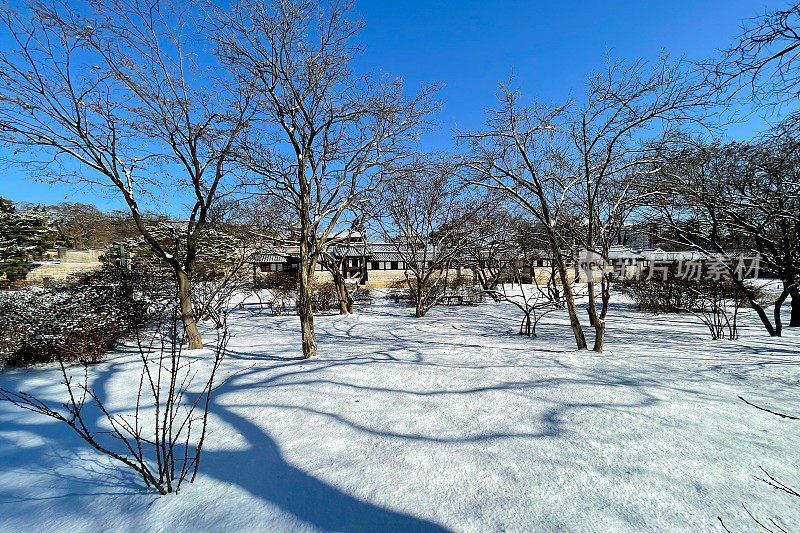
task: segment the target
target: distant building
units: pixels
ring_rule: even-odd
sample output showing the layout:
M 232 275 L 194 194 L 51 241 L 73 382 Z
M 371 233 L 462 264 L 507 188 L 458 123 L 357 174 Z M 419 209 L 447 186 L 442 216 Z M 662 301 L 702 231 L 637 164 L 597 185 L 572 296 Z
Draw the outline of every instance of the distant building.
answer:
M 341 266 L 343 277 L 361 285 L 380 286 L 388 286 L 405 280 L 406 266 L 403 255 L 398 251 L 396 243 L 367 242 L 360 238 L 347 242 L 342 240 L 332 245 L 329 251 Z M 267 276 L 273 273 L 284 273 L 294 277 L 299 274 L 300 256 L 299 244 L 288 244 L 284 239 L 268 248 L 254 252 L 247 261 L 252 265 L 254 277 Z M 330 281 L 331 274 L 318 262 L 315 271 L 315 278 L 321 281 Z

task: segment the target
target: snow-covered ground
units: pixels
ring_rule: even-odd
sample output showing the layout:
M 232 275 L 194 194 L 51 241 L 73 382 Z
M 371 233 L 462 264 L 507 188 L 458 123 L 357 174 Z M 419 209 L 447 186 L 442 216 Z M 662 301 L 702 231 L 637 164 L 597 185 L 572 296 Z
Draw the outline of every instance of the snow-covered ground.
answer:
M 739 394 L 756 404 L 800 414 L 800 332 L 790 330 L 783 339 L 770 339 L 749 314 L 738 341 L 711 341 L 705 328 L 689 315 L 650 316 L 622 303 L 614 305 L 608 321 L 607 353 L 574 352 L 565 314 L 548 316 L 539 327 L 539 338 L 517 337 L 518 313 L 513 305 L 488 303 L 475 308 L 435 308 L 423 319 L 414 319 L 412 310 L 377 298 L 375 304 L 351 316 L 324 315 L 316 319 L 321 354 L 315 360 L 301 360 L 297 317 L 252 316 L 239 310 L 231 321 L 233 337 L 224 372 L 235 375 L 218 391 L 199 478 L 176 496 L 156 496 L 142 488 L 135 476 L 93 451 L 58 423 L 0 402 L 0 529 L 7 531 L 407 531 L 720 531 L 718 515 L 733 532 L 757 529 L 740 505 L 743 501 L 757 517 L 775 517 L 787 531 L 800 531 L 800 501 L 757 480 L 760 465 L 783 481 L 800 487 L 800 425 L 757 410 L 736 399 Z M 124 348 L 91 370 L 96 389 L 118 406 L 130 402 L 138 377 L 136 360 Z M 39 368 L 27 372 L 7 369 L 0 377 L 1 386 L 33 392 L 54 400 L 62 398 L 57 371 Z

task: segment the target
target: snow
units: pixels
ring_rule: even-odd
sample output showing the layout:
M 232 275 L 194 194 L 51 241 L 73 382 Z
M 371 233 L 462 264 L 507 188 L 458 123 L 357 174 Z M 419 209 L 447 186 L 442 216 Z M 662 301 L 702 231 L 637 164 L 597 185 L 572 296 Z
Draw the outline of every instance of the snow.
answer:
M 795 415 L 800 414 L 799 332 L 790 330 L 781 340 L 767 337 L 752 314 L 747 312 L 739 341 L 711 341 L 705 327 L 689 315 L 650 316 L 621 301 L 614 304 L 607 322 L 607 351 L 603 355 L 573 351 L 566 313 L 548 315 L 539 326 L 539 339 L 516 336 L 520 314 L 514 305 L 489 303 L 474 307 L 435 308 L 423 319 L 414 319 L 413 310 L 380 298 L 353 316 L 322 315 L 315 319 L 321 353 L 315 360 L 301 360 L 297 316 L 253 316 L 241 309 L 229 320 L 234 336 L 223 370 L 232 377 L 217 393 L 200 475 L 178 495 L 157 496 L 145 490 L 135 476 L 93 451 L 56 422 L 0 402 L 0 529 L 6 531 L 380 531 L 720 531 L 717 515 L 734 531 L 756 530 L 740 503 L 760 518 L 775 517 L 788 531 L 800 528 L 800 507 L 796 499 L 755 479 L 760 467 L 797 488 L 799 424 L 747 407 L 738 397 Z M 123 347 L 106 362 L 90 368 L 95 387 L 118 407 L 130 403 L 138 378 L 135 355 Z M 36 393 L 55 401 L 63 397 L 55 368 L 4 371 L 0 385 Z

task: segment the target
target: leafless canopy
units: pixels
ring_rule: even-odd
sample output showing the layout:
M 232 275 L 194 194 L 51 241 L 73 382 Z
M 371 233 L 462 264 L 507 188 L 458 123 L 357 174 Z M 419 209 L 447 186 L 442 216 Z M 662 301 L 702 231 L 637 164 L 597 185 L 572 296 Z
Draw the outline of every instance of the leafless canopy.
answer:
M 767 101 L 782 102 L 796 99 L 800 92 L 800 75 L 797 70 L 797 62 L 800 55 L 800 5 L 795 3 L 788 8 L 765 14 L 748 22 L 744 27 L 734 45 L 724 51 L 721 58 L 703 65 L 712 89 L 720 92 L 726 97 L 736 96 L 747 89 L 748 97 L 766 98 Z
M 421 317 L 438 302 L 448 281 L 449 270 L 464 254 L 471 235 L 470 231 L 479 228 L 478 221 L 496 212 L 500 207 L 494 198 L 479 195 L 475 190 L 464 183 L 452 158 L 441 155 L 437 157 L 418 158 L 402 168 L 393 170 L 391 178 L 384 180 L 379 200 L 373 205 L 374 219 L 385 239 L 389 240 L 405 266 L 406 282 L 416 306 L 416 316 Z
M 257 112 L 250 124 L 249 135 L 239 148 L 239 161 L 248 172 L 248 185 L 260 193 L 274 196 L 284 201 L 299 222 L 300 266 L 300 288 L 299 309 L 303 332 L 304 356 L 317 353 L 310 305 L 310 285 L 318 259 L 345 211 L 355 208 L 373 192 L 385 166 L 405 157 L 411 144 L 437 105 L 433 98 L 436 86 L 423 87 L 416 95 L 406 98 L 400 79 L 388 80 L 354 74 L 351 63 L 360 48 L 355 40 L 363 24 L 352 17 L 352 1 L 319 2 L 314 0 L 239 0 L 226 9 L 215 9 L 211 25 L 217 44 L 216 52 L 243 83 L 248 83 L 258 96 Z
M 189 278 L 197 251 L 197 242 L 213 202 L 225 192 L 231 151 L 252 110 L 249 87 L 230 79 L 207 61 L 207 46 L 189 5 L 128 0 L 105 0 L 86 2 L 35 2 L 24 14 L 5 9 L 0 18 L 16 46 L 0 53 L 0 139 L 27 152 L 25 157 L 38 158 L 29 168 L 52 179 L 99 186 L 124 200 L 140 232 L 154 252 L 174 270 L 179 287 L 179 296 L 184 305 L 185 326 L 193 348 L 202 346 L 189 303 Z M 157 206 L 165 200 L 188 203 L 184 235 L 186 254 L 182 259 L 168 252 L 150 232 L 142 214 L 147 206 Z

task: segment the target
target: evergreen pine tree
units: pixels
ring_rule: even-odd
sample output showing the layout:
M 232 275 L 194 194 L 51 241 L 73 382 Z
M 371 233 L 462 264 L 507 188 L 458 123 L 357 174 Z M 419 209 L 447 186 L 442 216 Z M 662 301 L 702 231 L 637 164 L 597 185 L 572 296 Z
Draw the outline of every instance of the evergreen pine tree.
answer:
M 43 252 L 53 245 L 55 241 L 56 233 L 48 225 L 48 217 L 45 209 L 41 207 L 30 208 L 23 211 L 17 211 L 11 202 L 7 200 L 0 199 L 0 276 L 4 275 L 7 280 L 12 282 L 22 280 L 28 275 L 30 262 L 41 256 Z

